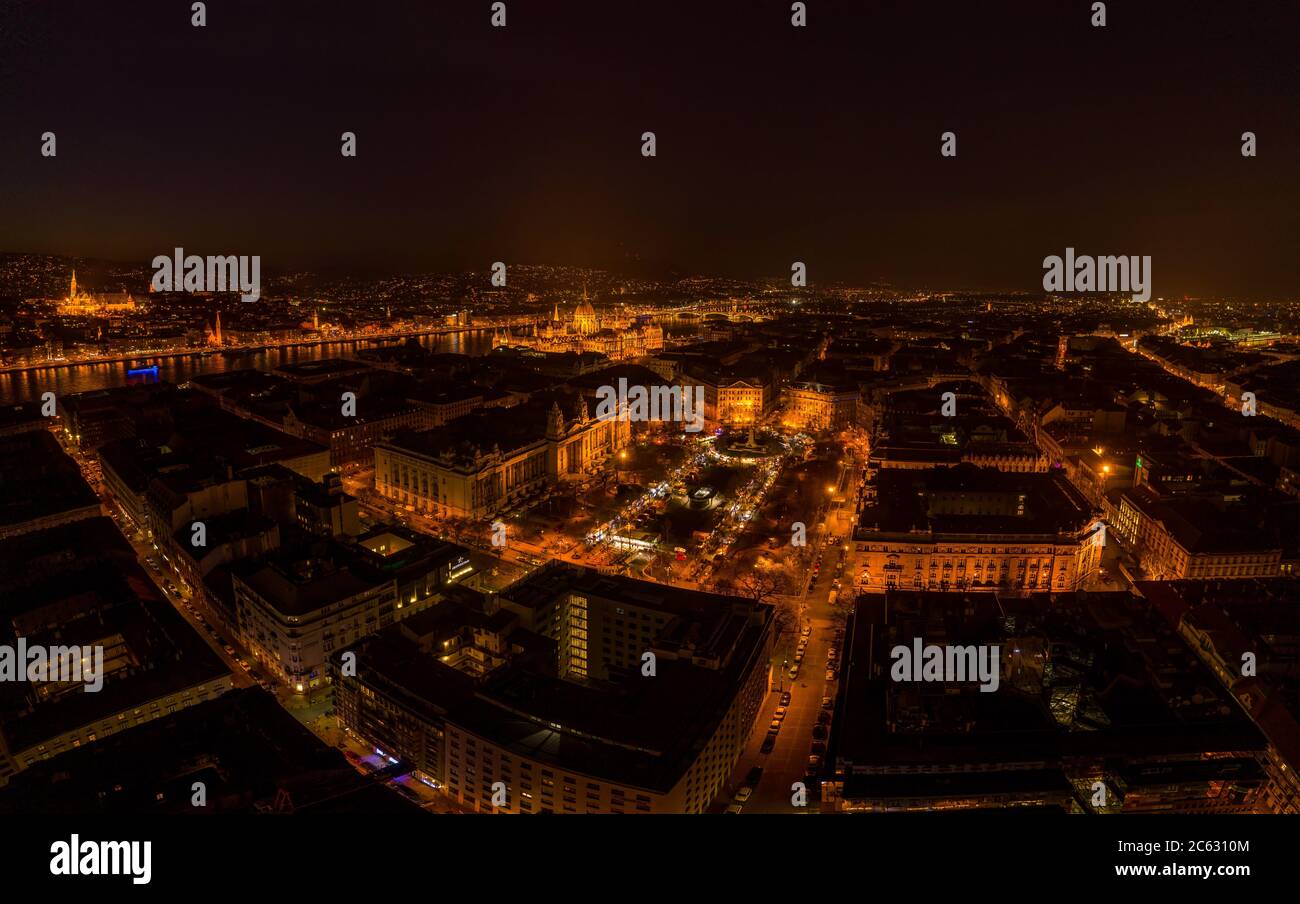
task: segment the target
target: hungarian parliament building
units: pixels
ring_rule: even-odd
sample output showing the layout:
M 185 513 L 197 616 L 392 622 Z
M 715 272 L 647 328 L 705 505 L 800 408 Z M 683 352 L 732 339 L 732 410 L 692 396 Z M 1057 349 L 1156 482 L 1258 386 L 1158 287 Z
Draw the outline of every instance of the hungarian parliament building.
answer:
M 585 296 L 571 316 L 564 320 L 557 303 L 550 320 L 528 328 L 528 332 L 520 336 L 508 329 L 494 332 L 493 347 L 525 347 L 548 352 L 597 352 L 613 360 L 625 360 L 651 356 L 664 348 L 664 332 L 661 326 L 622 314 L 599 314 Z

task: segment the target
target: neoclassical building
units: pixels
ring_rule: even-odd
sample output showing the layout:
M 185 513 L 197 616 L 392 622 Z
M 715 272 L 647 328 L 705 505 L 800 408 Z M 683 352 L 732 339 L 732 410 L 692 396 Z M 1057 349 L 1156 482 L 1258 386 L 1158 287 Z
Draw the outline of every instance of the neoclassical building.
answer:
M 963 464 L 924 470 L 883 469 L 868 486 L 866 500 L 855 535 L 859 590 L 909 589 L 926 590 L 992 589 L 1036 591 L 1069 591 L 1081 589 L 1100 564 L 1106 533 L 1097 513 L 1060 473 L 1009 473 Z
M 510 409 L 486 409 L 458 419 L 440 429 L 415 433 L 405 433 L 375 445 L 376 490 L 387 498 L 434 516 L 478 519 L 492 516 L 558 480 L 577 480 L 597 472 L 631 440 L 630 421 L 595 418 L 587 400 L 577 397 L 564 400 L 570 413 L 566 416 L 558 398 L 549 397 Z

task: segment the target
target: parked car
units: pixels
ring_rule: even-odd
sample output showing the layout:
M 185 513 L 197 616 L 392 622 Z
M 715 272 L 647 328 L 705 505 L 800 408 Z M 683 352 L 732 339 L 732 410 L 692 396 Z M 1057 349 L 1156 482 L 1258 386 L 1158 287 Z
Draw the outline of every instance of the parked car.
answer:
M 748 772 L 745 782 L 747 786 L 756 787 L 761 779 L 764 769 L 760 766 L 755 766 Z
M 786 706 L 790 705 L 792 695 L 790 691 L 784 691 L 781 695 L 780 702 L 782 706 Z
M 817 740 L 825 740 L 828 732 L 826 726 L 822 724 L 818 724 L 812 728 L 812 737 Z
M 739 789 L 735 797 L 735 802 L 744 804 L 753 795 L 753 789 L 747 785 Z
M 737 803 L 732 803 L 726 808 L 725 813 L 727 815 L 739 815 L 742 811 L 742 806 Z
M 765 754 L 771 752 L 774 748 L 777 735 L 769 732 L 760 747 L 760 752 Z

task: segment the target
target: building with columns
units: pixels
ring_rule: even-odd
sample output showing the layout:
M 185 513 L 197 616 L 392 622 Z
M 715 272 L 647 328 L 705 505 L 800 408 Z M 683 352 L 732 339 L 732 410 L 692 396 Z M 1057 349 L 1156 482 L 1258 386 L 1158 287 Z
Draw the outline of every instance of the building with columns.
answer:
M 521 407 L 480 410 L 436 430 L 403 434 L 375 445 L 376 491 L 398 503 L 440 517 L 480 519 L 493 516 L 560 480 L 580 480 L 596 473 L 631 440 L 631 423 L 625 420 L 595 418 L 590 400 L 559 394 L 546 394 Z
M 1008 473 L 962 464 L 925 470 L 882 469 L 868 486 L 855 540 L 859 569 L 857 583 L 860 590 L 969 590 L 978 589 L 1071 591 L 1081 589 L 1099 567 L 1106 532 L 1097 512 L 1061 473 Z

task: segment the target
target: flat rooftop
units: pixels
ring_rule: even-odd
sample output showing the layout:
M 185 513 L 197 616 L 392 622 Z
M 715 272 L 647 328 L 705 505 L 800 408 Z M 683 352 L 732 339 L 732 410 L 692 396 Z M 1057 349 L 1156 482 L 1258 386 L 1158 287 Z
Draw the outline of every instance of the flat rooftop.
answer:
M 874 476 L 875 499 L 864 506 L 859 516 L 858 534 L 933 534 L 1054 535 L 1076 533 L 1095 519 L 1091 507 L 1061 473 L 1009 473 L 962 463 L 956 466 L 919 469 L 883 469 Z
M 1265 739 L 1236 702 L 1159 614 L 1129 592 L 1036 594 L 1023 598 L 992 593 L 940 593 L 894 591 L 860 597 L 846 635 L 840 696 L 830 749 L 845 771 L 933 770 L 956 764 L 968 767 L 1061 762 L 1071 757 L 1128 758 L 1249 752 L 1263 749 Z M 893 682 L 891 651 L 897 645 L 910 646 L 918 636 L 927 645 L 997 645 L 1001 669 L 998 690 L 983 693 L 976 682 Z
M 62 449 L 50 431 L 41 429 L 6 434 L 0 433 L 0 531 L 40 519 L 91 508 L 98 511 L 99 498 L 84 479 L 78 466 Z
M 32 707 L 26 682 L 0 683 L 0 724 L 10 751 L 25 750 L 50 738 L 186 688 L 230 675 L 227 667 L 165 598 L 138 564 L 125 540 L 117 535 L 107 518 L 99 518 L 0 543 L 0 561 L 13 561 L 37 548 L 47 552 L 25 577 L 13 574 L 0 595 L 0 643 L 14 645 L 20 632 L 29 637 L 56 625 L 60 636 L 102 638 L 120 635 L 132 661 L 126 672 L 109 674 L 98 693 L 77 692 Z M 83 543 L 92 539 L 104 540 L 110 546 L 86 556 L 78 555 Z
M 727 646 L 719 668 L 698 665 L 690 658 L 659 657 L 654 681 L 643 680 L 639 675 L 578 683 L 541 670 L 527 657 L 514 659 L 478 683 L 421 649 L 413 630 L 422 623 L 394 625 L 362 644 L 357 673 L 416 710 L 450 722 L 517 753 L 570 770 L 664 792 L 674 786 L 717 727 L 751 669 L 765 666 L 760 661 L 773 616 L 771 607 L 750 600 L 676 589 L 626 578 L 611 578 L 576 566 L 552 564 L 501 593 L 521 606 L 537 607 L 568 593 L 639 605 L 676 615 L 652 647 L 660 650 L 682 633 Z M 435 609 L 424 615 L 426 629 L 448 630 Z

